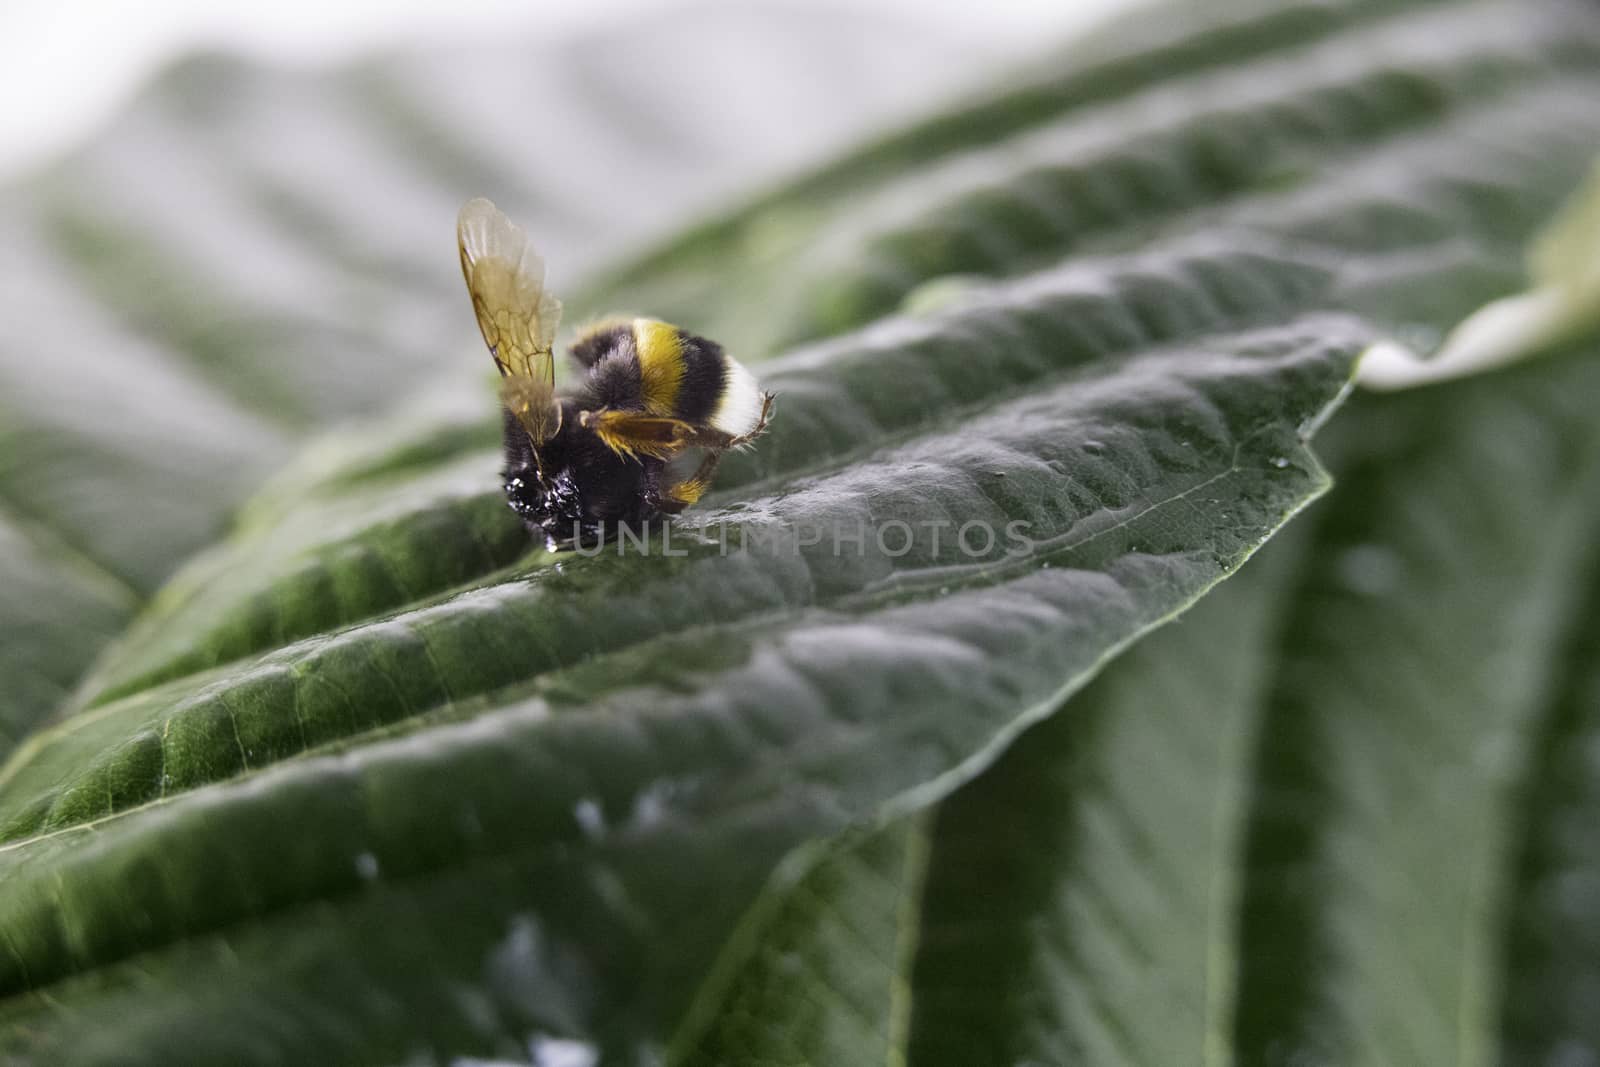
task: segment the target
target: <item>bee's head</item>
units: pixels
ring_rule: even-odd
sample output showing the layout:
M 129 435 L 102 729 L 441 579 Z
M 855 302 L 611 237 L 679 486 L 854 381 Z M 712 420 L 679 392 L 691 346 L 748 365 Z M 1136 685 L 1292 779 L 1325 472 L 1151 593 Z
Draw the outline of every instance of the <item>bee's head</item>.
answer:
M 620 457 L 576 419 L 564 420 L 560 429 L 536 449 L 508 450 L 508 461 L 504 476 L 504 488 L 509 504 L 531 531 L 542 535 L 550 547 L 598 544 L 622 525 L 636 525 L 655 515 L 659 506 L 651 465 L 656 461 Z

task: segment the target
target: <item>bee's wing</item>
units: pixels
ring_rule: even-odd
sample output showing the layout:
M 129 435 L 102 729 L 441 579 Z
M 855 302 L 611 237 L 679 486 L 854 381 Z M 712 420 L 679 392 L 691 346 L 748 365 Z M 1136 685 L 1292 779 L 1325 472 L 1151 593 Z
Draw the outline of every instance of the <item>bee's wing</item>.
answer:
M 554 400 L 554 373 L 553 342 L 561 314 L 561 303 L 544 288 L 545 263 L 528 241 L 525 233 L 485 198 L 475 198 L 462 207 L 458 220 L 458 243 L 464 279 L 484 338 L 504 378 L 502 396 L 538 445 L 551 436 L 559 425 L 559 409 Z

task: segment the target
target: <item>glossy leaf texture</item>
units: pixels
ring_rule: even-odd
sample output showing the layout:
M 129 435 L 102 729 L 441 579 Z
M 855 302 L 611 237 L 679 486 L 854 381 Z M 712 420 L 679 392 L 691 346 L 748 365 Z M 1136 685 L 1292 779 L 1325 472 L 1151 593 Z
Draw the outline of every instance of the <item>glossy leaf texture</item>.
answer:
M 670 315 L 757 358 L 780 411 L 761 447 L 734 457 L 694 518 L 652 531 L 654 550 L 553 555 L 531 548 L 496 495 L 494 426 L 472 373 L 308 449 L 243 508 L 228 536 L 187 562 L 0 771 L 0 1048 L 18 1057 L 75 1062 L 445 1062 L 461 1056 L 567 1062 L 1251 1062 L 1301 1054 L 1357 1062 L 1489 1062 L 1502 1033 L 1533 1044 L 1554 1025 L 1509 1002 L 1511 965 L 1563 989 L 1569 910 L 1530 911 L 1549 942 L 1531 954 L 1508 931 L 1518 894 L 1585 857 L 1544 825 L 1586 798 L 1581 790 L 1522 801 L 1548 730 L 1586 730 L 1580 711 L 1549 712 L 1574 618 L 1592 508 L 1594 352 L 1583 344 L 1499 375 L 1335 409 L 1363 349 L 1385 335 L 1424 349 L 1479 304 L 1525 287 L 1524 246 L 1587 171 L 1600 131 L 1600 22 L 1583 3 L 1227 4 L 1172 20 L 1146 18 L 796 182 L 611 274 L 573 302 L 580 314 L 616 304 Z M 78 596 L 129 613 L 143 595 L 62 549 Z M 1217 592 L 1210 592 L 1330 484 L 1308 438 L 1321 432 L 1345 485 Z M 253 397 L 269 395 L 225 367 L 251 350 L 219 349 L 204 365 Z

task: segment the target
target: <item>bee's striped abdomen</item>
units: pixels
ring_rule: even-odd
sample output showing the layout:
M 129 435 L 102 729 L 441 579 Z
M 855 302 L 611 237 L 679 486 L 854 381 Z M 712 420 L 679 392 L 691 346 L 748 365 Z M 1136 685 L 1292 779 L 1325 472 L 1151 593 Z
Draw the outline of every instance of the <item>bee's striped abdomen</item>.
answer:
M 639 359 L 644 407 L 653 414 L 676 418 L 695 425 L 709 426 L 734 437 L 751 432 L 759 421 L 763 401 L 755 377 L 714 342 L 658 320 L 638 319 L 633 323 L 633 339 Z

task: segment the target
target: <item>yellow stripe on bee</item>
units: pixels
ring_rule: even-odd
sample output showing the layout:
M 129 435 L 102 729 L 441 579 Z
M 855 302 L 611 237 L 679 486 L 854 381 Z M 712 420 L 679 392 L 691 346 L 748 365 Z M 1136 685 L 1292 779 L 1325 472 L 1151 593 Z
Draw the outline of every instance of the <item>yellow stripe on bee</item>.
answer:
M 667 416 L 674 412 L 684 371 L 683 355 L 680 331 L 673 325 L 657 320 L 640 318 L 633 321 L 633 333 L 641 370 L 642 399 L 646 410 L 653 414 Z

